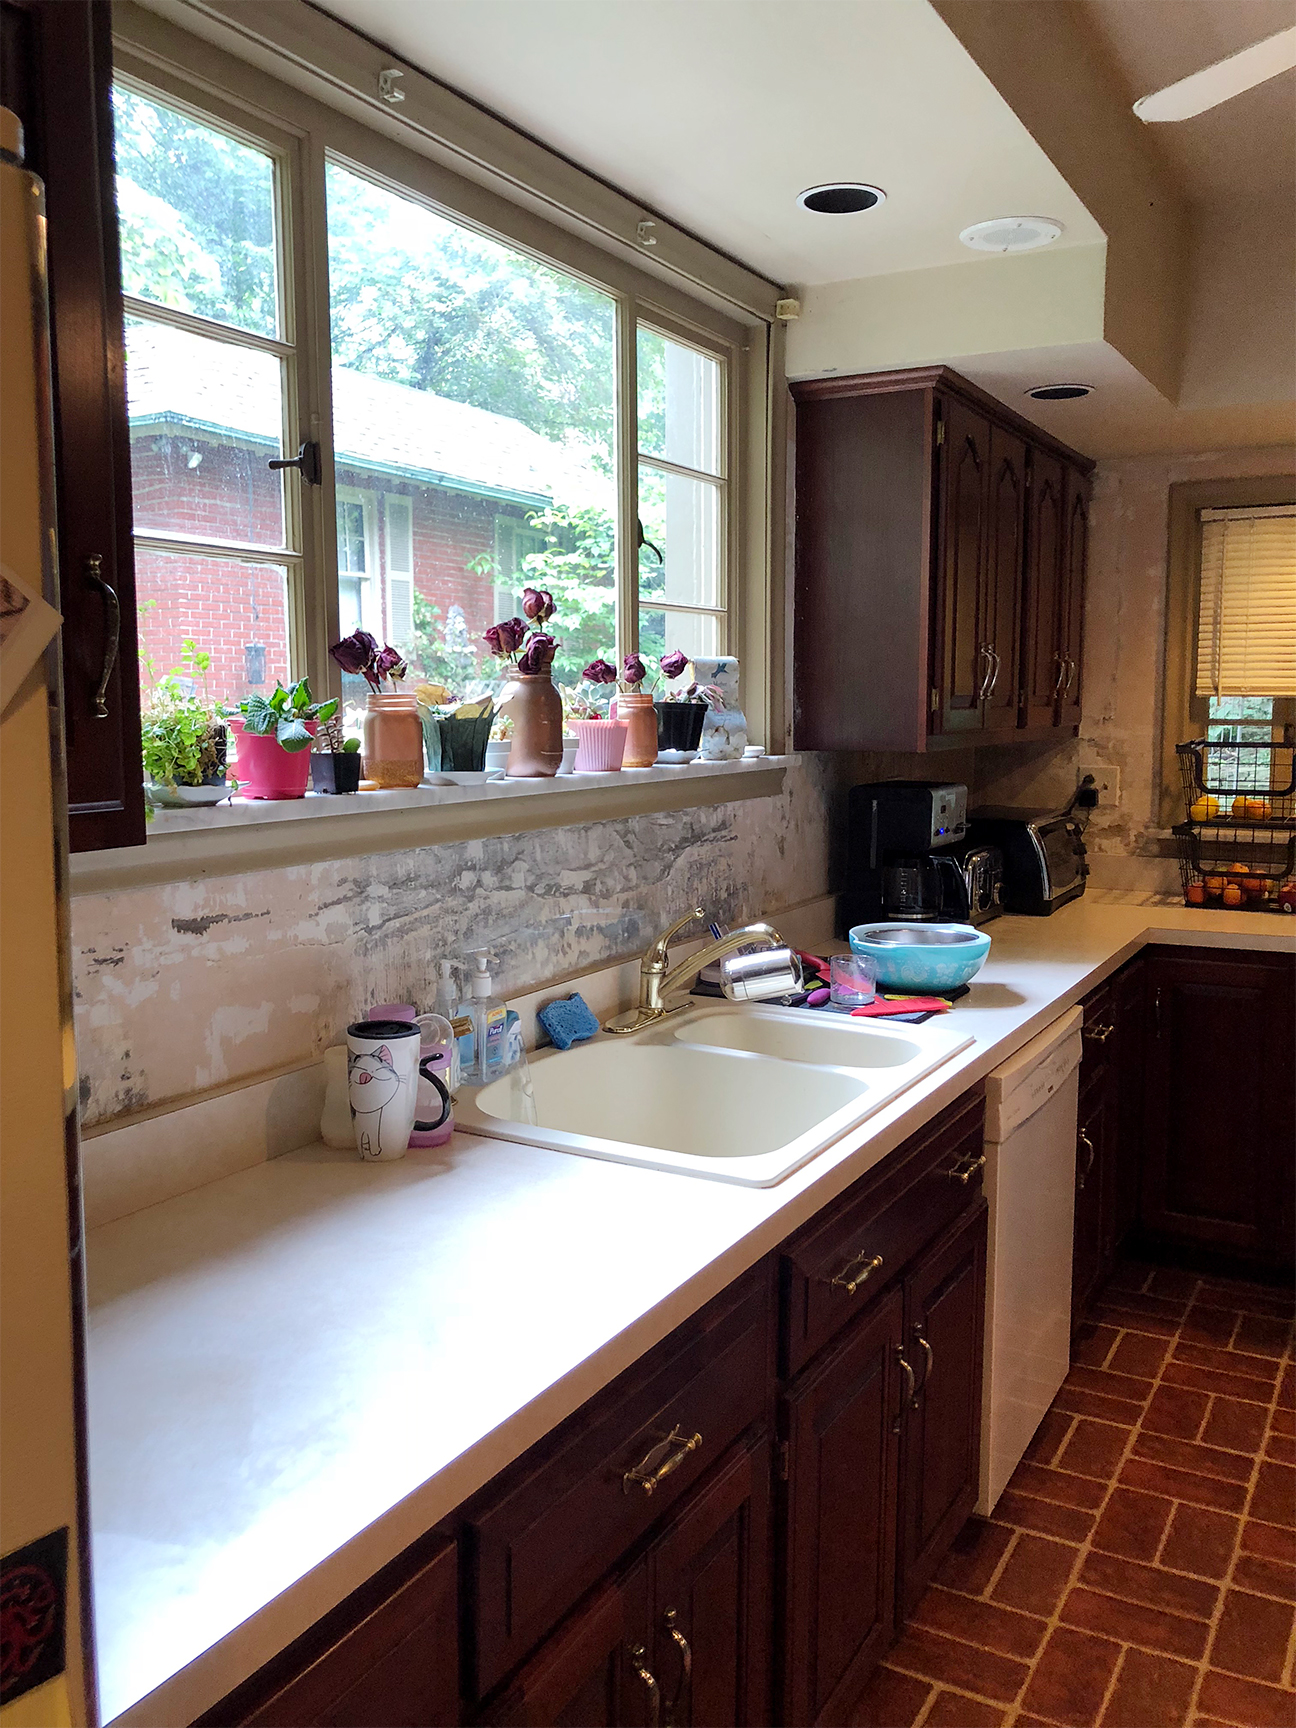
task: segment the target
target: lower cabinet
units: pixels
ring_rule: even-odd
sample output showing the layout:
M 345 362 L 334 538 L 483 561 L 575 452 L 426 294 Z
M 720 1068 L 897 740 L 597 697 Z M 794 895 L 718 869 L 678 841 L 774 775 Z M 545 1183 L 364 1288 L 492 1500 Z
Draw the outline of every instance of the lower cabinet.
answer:
M 1115 1266 L 1115 1230 L 1114 1226 L 1117 1140 L 1117 1113 L 1111 1076 L 1105 1071 L 1091 1077 L 1084 1076 L 1078 1105 L 1072 1281 L 1072 1327 L 1078 1325 L 1095 1294 Z

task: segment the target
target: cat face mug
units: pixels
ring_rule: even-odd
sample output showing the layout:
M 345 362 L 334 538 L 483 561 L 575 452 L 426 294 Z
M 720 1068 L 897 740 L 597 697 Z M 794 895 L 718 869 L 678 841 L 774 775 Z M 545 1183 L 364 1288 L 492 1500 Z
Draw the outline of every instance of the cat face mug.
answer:
M 404 1157 L 415 1122 L 420 1062 L 420 1031 L 411 1020 L 370 1019 L 354 1023 L 347 1028 L 348 1065 L 348 1093 L 357 1149 L 363 1161 L 391 1161 Z

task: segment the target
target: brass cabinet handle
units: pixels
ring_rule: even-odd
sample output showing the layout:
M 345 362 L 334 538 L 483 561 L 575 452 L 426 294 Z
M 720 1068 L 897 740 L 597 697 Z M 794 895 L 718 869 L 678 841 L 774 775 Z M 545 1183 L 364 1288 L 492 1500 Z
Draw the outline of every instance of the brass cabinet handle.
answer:
M 922 1384 L 924 1394 L 933 1371 L 934 1365 L 934 1352 L 932 1346 L 923 1334 L 921 1322 L 915 1322 L 912 1329 L 914 1338 L 925 1354 L 925 1366 Z M 917 1395 L 915 1394 L 912 1401 L 911 1407 L 917 1409 Z
M 946 1173 L 948 1178 L 966 1187 L 971 1180 L 986 1165 L 986 1156 L 982 1154 L 969 1161 L 962 1161 Z
M 1052 693 L 1053 698 L 1058 698 L 1062 692 L 1064 679 L 1066 674 L 1066 659 L 1060 652 L 1055 652 L 1054 658 L 1057 664 L 1057 673 Z
M 650 1705 L 650 1728 L 658 1728 L 660 1720 L 660 1693 L 657 1681 L 646 1665 L 646 1653 L 643 1645 L 636 1645 L 628 1649 L 629 1659 L 638 1678 L 648 1690 Z
M 1104 1044 L 1116 1029 L 1112 1023 L 1105 1026 L 1085 1027 L 1083 1036 L 1091 1041 L 1100 1044 Z
M 666 1706 L 665 1717 L 666 1728 L 674 1728 L 674 1721 L 685 1687 L 691 1680 L 692 1654 L 689 1642 L 677 1626 L 677 1610 L 673 1607 L 667 1607 L 663 1617 L 663 1626 L 679 1650 L 681 1666 L 680 1677 L 673 1696 Z
M 843 1289 L 847 1295 L 853 1295 L 883 1264 L 883 1257 L 877 1254 L 869 1256 L 867 1248 L 849 1262 L 829 1281 L 833 1287 Z
M 993 650 L 988 645 L 983 643 L 978 648 L 978 665 L 984 664 L 985 668 L 975 700 L 980 703 L 986 699 L 993 684 L 994 674 Z
M 98 553 L 86 558 L 85 576 L 87 583 L 102 595 L 106 613 L 106 628 L 104 654 L 98 685 L 94 697 L 95 718 L 108 719 L 109 713 L 106 698 L 109 682 L 117 659 L 120 637 L 120 602 L 115 589 L 102 575 L 103 557 Z
M 905 1358 L 902 1345 L 895 1345 L 896 1359 L 906 1379 L 906 1389 L 901 1399 L 899 1410 L 893 1424 L 893 1433 L 899 1433 L 906 1407 L 916 1407 L 915 1392 L 916 1381 L 913 1369 Z
M 640 1463 L 623 1474 L 623 1492 L 629 1493 L 633 1485 L 641 1486 L 646 1496 L 651 1496 L 657 1487 L 684 1462 L 687 1456 L 702 1445 L 702 1435 L 696 1431 L 690 1438 L 674 1426 L 670 1433 L 655 1444 Z
M 1076 675 L 1077 668 L 1075 660 L 1067 654 L 1065 661 L 1067 672 L 1062 694 L 1066 695 L 1069 691 Z
M 988 649 L 992 662 L 992 671 L 988 688 L 984 694 L 987 699 L 992 696 L 996 688 L 1001 668 L 1001 657 L 996 649 L 991 645 Z
M 1083 1190 L 1088 1177 L 1092 1172 L 1096 1154 L 1094 1144 L 1083 1128 L 1078 1131 L 1079 1142 L 1086 1148 L 1088 1155 L 1084 1170 L 1078 1176 L 1078 1187 Z

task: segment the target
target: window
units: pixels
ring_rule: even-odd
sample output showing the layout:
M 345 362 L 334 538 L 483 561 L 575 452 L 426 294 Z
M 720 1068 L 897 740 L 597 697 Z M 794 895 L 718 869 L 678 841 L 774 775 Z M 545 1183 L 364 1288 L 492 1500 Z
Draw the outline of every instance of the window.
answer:
M 394 645 L 407 649 L 413 641 L 413 622 L 412 601 L 414 578 L 411 499 L 388 494 L 384 499 L 385 517 L 385 568 L 387 588 L 387 634 Z
M 1198 614 L 1196 693 L 1198 697 L 1269 697 L 1296 694 L 1296 506 L 1277 505 L 1266 508 L 1201 510 L 1201 545 Z

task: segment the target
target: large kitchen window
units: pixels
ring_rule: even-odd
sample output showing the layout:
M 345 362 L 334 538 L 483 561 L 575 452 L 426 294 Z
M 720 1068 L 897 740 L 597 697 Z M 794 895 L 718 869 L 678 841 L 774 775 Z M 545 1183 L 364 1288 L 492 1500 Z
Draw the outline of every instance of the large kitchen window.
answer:
M 595 657 L 734 652 L 733 603 L 741 544 L 733 504 L 744 330 L 721 314 L 611 266 L 600 279 L 598 254 L 552 230 L 549 253 L 484 223 L 464 182 L 462 210 L 429 195 L 421 164 L 411 157 L 407 184 L 393 177 L 390 145 L 366 161 L 354 126 L 335 149 L 327 114 L 307 143 L 167 72 L 155 89 L 127 52 L 115 94 L 117 181 L 128 319 L 127 364 L 144 692 L 175 667 L 188 689 L 194 649 L 211 657 L 204 695 L 226 705 L 308 673 L 317 693 L 340 692 L 353 715 L 364 685 L 340 676 L 328 645 L 358 627 L 402 650 L 414 675 L 475 696 L 500 680 L 482 633 L 533 585 L 555 595 L 556 680 L 571 686 Z

